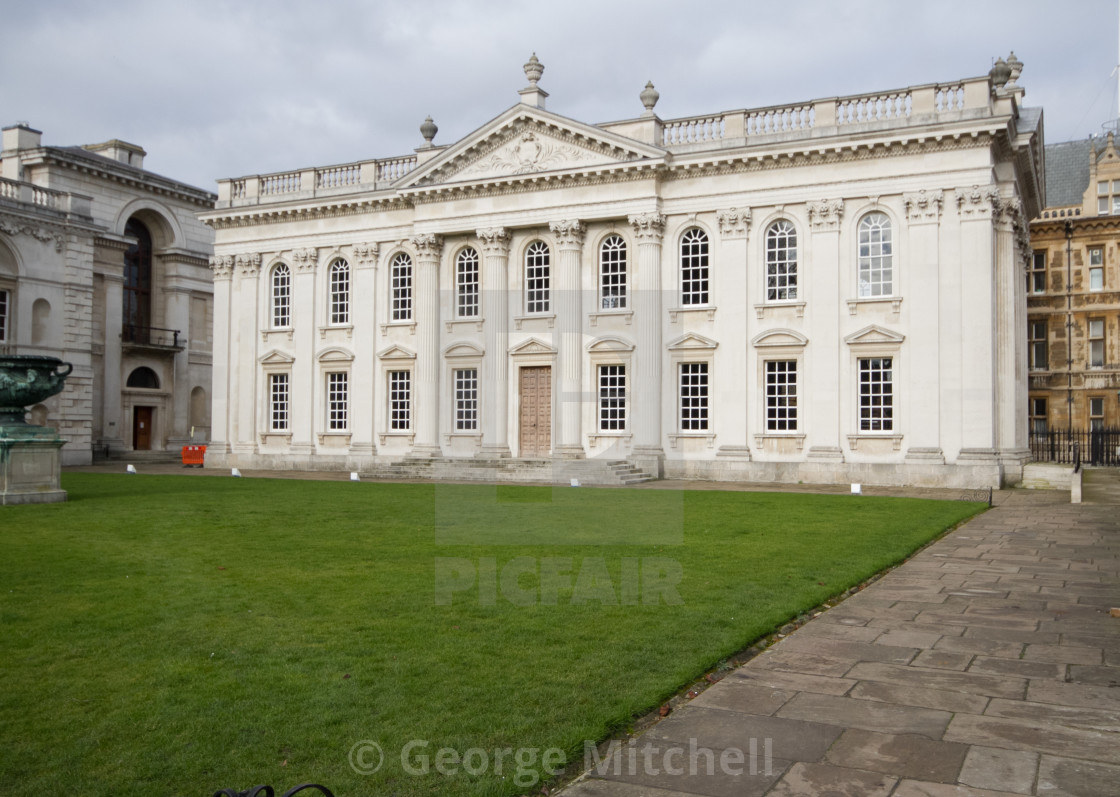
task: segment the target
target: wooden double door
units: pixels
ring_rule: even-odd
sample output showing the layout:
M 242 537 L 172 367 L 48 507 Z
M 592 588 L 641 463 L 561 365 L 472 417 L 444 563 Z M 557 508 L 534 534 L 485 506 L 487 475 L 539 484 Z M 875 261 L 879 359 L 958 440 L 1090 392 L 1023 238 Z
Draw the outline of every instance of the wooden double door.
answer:
M 519 449 L 521 457 L 542 457 L 549 456 L 551 448 L 552 396 L 552 370 L 550 366 L 520 367 L 519 374 L 520 415 L 519 420 Z

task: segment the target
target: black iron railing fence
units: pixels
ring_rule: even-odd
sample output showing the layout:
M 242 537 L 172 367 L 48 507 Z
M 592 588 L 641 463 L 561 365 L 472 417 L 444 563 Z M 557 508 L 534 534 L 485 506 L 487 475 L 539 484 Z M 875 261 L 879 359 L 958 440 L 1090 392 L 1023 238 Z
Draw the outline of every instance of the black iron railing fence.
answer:
M 181 345 L 179 340 L 180 330 L 125 324 L 122 329 L 122 342 L 129 343 L 180 349 Z
M 1109 466 L 1120 466 L 1120 429 L 1114 428 L 1093 430 L 1055 430 L 1044 433 L 1031 433 L 1030 438 L 1030 449 L 1034 461 L 1080 465 Z

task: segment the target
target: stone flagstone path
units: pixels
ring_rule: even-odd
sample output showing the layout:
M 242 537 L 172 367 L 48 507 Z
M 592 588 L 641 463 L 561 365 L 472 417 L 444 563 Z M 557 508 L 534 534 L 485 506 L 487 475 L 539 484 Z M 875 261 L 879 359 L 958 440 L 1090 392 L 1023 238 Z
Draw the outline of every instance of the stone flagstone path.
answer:
M 654 726 L 634 743 L 600 759 L 593 770 L 561 793 L 567 797 L 663 797 L 744 795 L 858 797 L 1010 797 L 1014 795 L 1120 796 L 1120 618 L 1109 617 L 1110 607 L 1120 607 L 1120 518 L 1114 505 L 1067 505 L 1068 493 L 1001 492 L 1002 503 L 944 538 L 854 596 L 799 629 Z

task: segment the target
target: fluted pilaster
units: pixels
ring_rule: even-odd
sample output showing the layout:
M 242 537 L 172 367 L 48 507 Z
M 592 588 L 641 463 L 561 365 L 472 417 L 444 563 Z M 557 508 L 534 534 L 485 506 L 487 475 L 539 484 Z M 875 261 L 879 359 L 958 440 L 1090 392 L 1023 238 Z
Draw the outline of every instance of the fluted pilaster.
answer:
M 413 237 L 411 241 L 417 252 L 415 308 L 417 349 L 414 398 L 416 410 L 415 443 L 413 453 L 433 456 L 441 454 L 439 442 L 440 355 L 439 346 L 439 267 L 443 244 L 442 237 L 430 234 Z
M 582 324 L 581 257 L 585 229 L 578 220 L 565 220 L 549 224 L 556 237 L 558 248 L 556 288 L 556 304 L 558 331 L 558 384 L 556 453 L 565 457 L 581 457 L 585 454 L 581 434 L 581 422 L 584 396 L 582 390 Z
M 482 293 L 482 310 L 485 321 L 485 355 L 481 377 L 483 437 L 482 452 L 489 457 L 510 456 L 508 441 L 509 370 L 508 349 L 508 312 L 507 277 L 510 242 L 509 232 L 504 228 L 489 228 L 476 231 L 483 254 Z
M 637 344 L 635 349 L 632 397 L 640 397 L 640 401 L 631 399 L 634 435 L 634 457 L 648 471 L 660 475 L 664 453 L 662 446 L 662 315 L 661 260 L 665 218 L 656 212 L 629 216 L 637 242 L 637 259 L 634 270 L 634 303 Z

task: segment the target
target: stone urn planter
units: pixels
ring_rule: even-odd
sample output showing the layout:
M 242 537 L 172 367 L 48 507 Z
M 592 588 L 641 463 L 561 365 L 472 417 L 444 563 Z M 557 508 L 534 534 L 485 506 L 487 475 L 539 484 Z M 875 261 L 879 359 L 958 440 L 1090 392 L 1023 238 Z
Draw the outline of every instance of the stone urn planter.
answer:
M 2 355 L 0 359 L 0 505 L 66 501 L 66 492 L 60 488 L 60 464 L 59 451 L 64 442 L 54 429 L 28 424 L 25 419 L 28 407 L 39 403 L 63 390 L 66 377 L 72 372 L 72 365 L 52 357 L 23 355 Z

